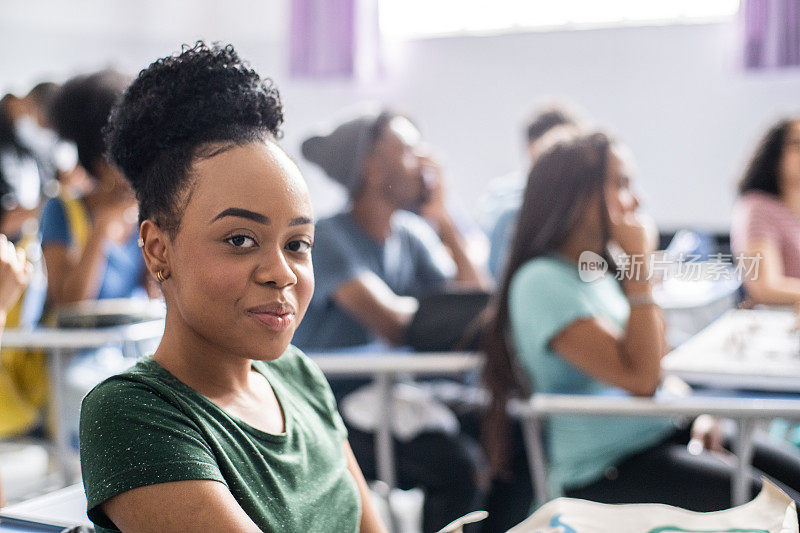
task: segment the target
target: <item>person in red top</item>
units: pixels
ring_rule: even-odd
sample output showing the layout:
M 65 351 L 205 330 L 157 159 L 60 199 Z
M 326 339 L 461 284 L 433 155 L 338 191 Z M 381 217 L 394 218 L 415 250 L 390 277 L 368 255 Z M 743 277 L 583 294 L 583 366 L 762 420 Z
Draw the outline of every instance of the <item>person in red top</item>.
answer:
M 800 303 L 800 116 L 780 120 L 770 128 L 760 142 L 739 185 L 739 197 L 733 211 L 731 234 L 732 248 L 734 255 L 749 263 L 743 282 L 748 296 L 752 303 L 772 305 L 792 305 Z

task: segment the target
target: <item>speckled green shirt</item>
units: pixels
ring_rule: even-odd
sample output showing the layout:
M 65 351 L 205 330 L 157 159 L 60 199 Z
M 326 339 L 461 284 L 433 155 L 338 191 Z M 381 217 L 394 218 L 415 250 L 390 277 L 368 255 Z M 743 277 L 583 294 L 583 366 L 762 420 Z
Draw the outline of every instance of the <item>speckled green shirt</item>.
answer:
M 318 367 L 296 348 L 291 346 L 279 359 L 269 362 L 254 362 L 253 367 L 269 381 L 285 413 L 286 431 L 282 434 L 267 434 L 230 415 L 208 399 L 181 382 L 150 358 L 143 358 L 130 370 L 106 380 L 91 391 L 82 403 L 80 441 L 82 474 L 88 502 L 88 516 L 95 523 L 97 532 L 118 531 L 99 506 L 111 497 L 137 487 L 180 480 L 215 480 L 225 484 L 250 518 L 264 531 L 301 532 L 358 532 L 361 508 L 357 485 L 347 469 L 342 443 L 347 435 L 328 384 Z

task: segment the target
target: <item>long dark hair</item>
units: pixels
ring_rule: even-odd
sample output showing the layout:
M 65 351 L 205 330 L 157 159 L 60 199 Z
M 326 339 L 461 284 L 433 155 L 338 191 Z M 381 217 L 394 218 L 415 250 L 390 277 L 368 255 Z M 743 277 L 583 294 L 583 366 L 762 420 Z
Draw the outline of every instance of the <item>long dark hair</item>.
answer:
M 506 410 L 508 398 L 529 393 L 530 383 L 520 377 L 509 341 L 509 288 L 516 272 L 528 261 L 558 250 L 578 224 L 590 199 L 599 193 L 601 204 L 605 213 L 604 187 L 606 180 L 611 140 L 606 134 L 600 132 L 582 133 L 572 129 L 560 129 L 541 141 L 546 144 L 531 168 L 500 289 L 487 313 L 487 325 L 484 336 L 486 359 L 484 370 L 484 381 L 492 396 L 484 427 L 484 440 L 490 464 L 495 475 L 503 476 L 507 474 L 510 451 L 510 425 Z M 604 242 L 608 241 L 608 221 L 605 215 L 602 219 Z M 613 266 L 609 256 L 605 258 Z
M 800 121 L 800 117 L 792 117 L 782 119 L 772 125 L 761 139 L 747 166 L 744 174 L 740 182 L 738 191 L 740 195 L 750 191 L 759 191 L 773 195 L 780 196 L 780 189 L 779 168 L 787 134 L 792 124 Z

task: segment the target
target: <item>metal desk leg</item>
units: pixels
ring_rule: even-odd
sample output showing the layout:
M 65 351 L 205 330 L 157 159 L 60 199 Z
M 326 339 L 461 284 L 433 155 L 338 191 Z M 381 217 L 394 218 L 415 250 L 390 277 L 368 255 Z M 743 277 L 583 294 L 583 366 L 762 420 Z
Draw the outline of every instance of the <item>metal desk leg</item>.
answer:
M 376 377 L 376 382 L 379 392 L 381 407 L 381 418 L 375 435 L 376 457 L 376 466 L 378 479 L 387 484 L 390 490 L 396 487 L 396 479 L 393 444 L 391 429 L 392 409 L 391 380 L 389 376 L 384 373 Z
M 386 492 L 384 496 L 389 512 L 391 522 L 388 527 L 394 532 L 398 531 L 397 518 L 392 507 L 390 497 L 392 491 L 396 486 L 396 477 L 394 447 L 391 428 L 393 415 L 392 402 L 392 388 L 393 380 L 390 375 L 382 373 L 376 376 L 375 383 L 379 392 L 381 417 L 375 433 L 376 467 L 378 479 L 386 484 Z
M 737 469 L 735 475 L 732 480 L 732 505 L 735 506 L 741 505 L 750 500 L 750 468 L 754 451 L 753 434 L 755 430 L 756 423 L 753 419 L 738 419 L 738 432 L 734 451 L 737 457 Z
M 72 454 L 69 436 L 69 428 L 65 426 L 64 397 L 65 392 L 64 383 L 64 350 L 60 348 L 51 349 L 48 359 L 50 390 L 49 404 L 50 414 L 50 423 L 54 433 L 56 459 L 58 463 L 58 468 L 61 479 L 65 486 L 71 484 L 73 475 L 70 460 Z
M 546 478 L 546 460 L 544 454 L 544 442 L 542 436 L 541 423 L 541 419 L 534 415 L 530 415 L 521 419 L 524 441 L 532 484 L 535 492 L 535 499 L 537 508 L 548 502 L 550 498 Z

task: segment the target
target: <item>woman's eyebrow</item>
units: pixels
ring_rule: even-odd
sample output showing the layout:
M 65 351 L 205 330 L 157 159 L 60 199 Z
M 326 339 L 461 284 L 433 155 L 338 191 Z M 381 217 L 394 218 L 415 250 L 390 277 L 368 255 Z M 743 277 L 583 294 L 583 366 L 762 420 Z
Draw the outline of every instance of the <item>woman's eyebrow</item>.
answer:
M 314 223 L 313 219 L 312 219 L 308 217 L 303 216 L 292 219 L 289 226 L 305 225 Z
M 231 207 L 233 208 L 228 208 L 221 212 L 212 219 L 210 223 L 212 223 L 222 218 L 230 216 L 248 219 L 265 225 L 269 225 L 270 221 L 269 217 L 259 213 L 245 209 Z

